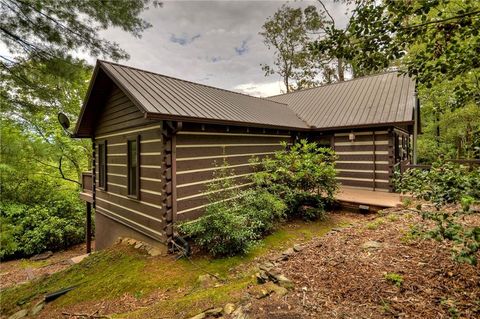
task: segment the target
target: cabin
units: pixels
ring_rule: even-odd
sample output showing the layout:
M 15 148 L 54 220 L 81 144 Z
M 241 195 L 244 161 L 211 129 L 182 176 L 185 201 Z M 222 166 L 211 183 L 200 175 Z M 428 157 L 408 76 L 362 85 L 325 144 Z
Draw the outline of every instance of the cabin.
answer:
M 403 161 L 409 161 L 416 138 L 419 122 L 419 109 L 413 80 L 396 72 L 389 72 L 266 98 L 259 98 L 109 62 L 98 61 L 74 133 L 75 138 L 90 138 L 92 142 L 92 173 L 83 175 L 84 189 L 81 195 L 84 200 L 92 204 L 95 210 L 95 228 L 96 250 L 111 246 L 121 236 L 135 238 L 154 245 L 166 246 L 174 235 L 175 222 L 194 219 L 200 216 L 208 203 L 206 186 L 214 177 L 219 164 L 226 160 L 234 171 L 235 188 L 242 189 L 250 186 L 249 177 L 253 169 L 249 161 L 253 157 L 270 156 L 281 147 L 282 142 L 292 143 L 299 139 L 305 138 L 336 150 L 338 179 L 342 186 L 385 192 L 393 192 L 392 178 L 394 166 Z

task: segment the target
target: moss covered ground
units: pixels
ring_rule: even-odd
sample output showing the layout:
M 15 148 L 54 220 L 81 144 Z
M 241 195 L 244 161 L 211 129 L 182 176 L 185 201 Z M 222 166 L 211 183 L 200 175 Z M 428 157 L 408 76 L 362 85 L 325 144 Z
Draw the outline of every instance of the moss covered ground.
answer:
M 61 312 L 65 311 L 73 313 L 90 313 L 102 307 L 104 314 L 112 314 L 120 318 L 181 318 L 196 314 L 207 308 L 222 306 L 228 302 L 236 302 L 243 298 L 247 287 L 253 285 L 257 261 L 265 256 L 326 233 L 332 228 L 348 224 L 353 219 L 352 215 L 332 214 L 326 221 L 310 222 L 297 221 L 284 224 L 263 240 L 245 256 L 217 259 L 212 259 L 207 256 L 194 256 L 191 261 L 183 259 L 176 260 L 174 256 L 149 257 L 130 247 L 120 246 L 94 253 L 80 263 L 48 277 L 38 279 L 1 292 L 0 305 L 2 315 L 7 315 L 24 308 L 29 308 L 47 293 L 71 286 L 75 287 L 72 291 L 48 304 L 40 316 L 47 318 L 62 317 Z M 221 280 L 212 285 L 205 286 L 197 279 L 206 272 L 217 275 Z

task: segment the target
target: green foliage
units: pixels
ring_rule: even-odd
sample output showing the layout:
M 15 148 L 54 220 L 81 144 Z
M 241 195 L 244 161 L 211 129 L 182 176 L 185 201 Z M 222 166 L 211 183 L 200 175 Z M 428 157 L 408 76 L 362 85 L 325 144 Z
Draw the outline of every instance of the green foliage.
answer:
M 305 140 L 302 140 L 289 147 L 285 143 L 283 150 L 276 152 L 272 159 L 267 157 L 260 162 L 255 160 L 258 171 L 253 175 L 252 179 L 257 187 L 262 188 L 284 200 L 287 205 L 289 217 L 298 217 L 299 215 L 307 219 L 319 217 L 323 214 L 324 204 L 333 199 L 333 196 L 338 187 L 334 162 L 336 158 L 334 153 L 331 149 L 318 147 L 316 143 L 310 143 Z M 309 207 L 317 210 L 305 209 Z
M 215 180 L 208 185 L 209 203 L 204 214 L 198 219 L 186 222 L 178 226 L 181 233 L 193 238 L 197 245 L 214 256 L 230 256 L 247 253 L 258 239 L 273 229 L 274 222 L 284 217 L 285 205 L 280 199 L 264 190 L 258 189 L 247 190 L 239 192 L 232 178 L 234 172 L 225 161 L 222 166 L 216 171 Z
M 300 8 L 294 8 L 284 5 L 276 11 L 272 17 L 269 17 L 263 25 L 260 34 L 264 37 L 264 42 L 268 49 L 274 49 L 274 62 L 272 67 L 263 63 L 262 68 L 266 76 L 268 76 L 276 73 L 282 77 L 287 92 L 313 86 L 316 82 L 317 71 L 315 66 L 313 57 L 307 47 L 309 41 L 309 37 L 308 33 L 316 31 L 325 23 L 324 18 L 316 11 L 314 6 L 309 6 L 303 10 Z
M 400 288 L 402 285 L 404 281 L 403 276 L 399 274 L 395 273 L 386 273 L 384 276 L 385 279 L 389 282 Z
M 439 241 L 446 240 L 450 241 L 454 244 L 453 257 L 456 261 L 470 264 L 471 265 L 476 265 L 478 261 L 477 256 L 479 250 L 480 252 L 480 227 L 466 227 L 458 221 L 465 212 L 461 211 L 450 213 L 442 211 L 430 212 L 424 212 L 422 212 L 422 218 L 433 221 L 437 225 L 432 229 L 425 234 L 429 237 Z
M 402 175 L 396 172 L 394 181 L 396 189 L 403 193 L 410 193 L 418 198 L 431 201 L 437 205 L 441 205 L 447 203 L 456 203 L 467 196 L 477 200 L 480 199 L 480 167 L 470 171 L 467 167 L 450 162 L 439 161 L 433 164 L 430 170 L 425 170 L 411 169 L 407 171 Z
M 39 253 L 46 250 L 59 250 L 67 248 L 72 245 L 83 242 L 85 237 L 84 224 L 84 207 L 74 192 L 73 193 L 51 189 L 54 194 L 49 196 L 44 202 L 33 203 L 28 205 L 15 203 L 8 203 L 2 202 L 0 210 L 1 229 L 0 240 L 0 259 L 6 259 L 14 257 L 24 257 Z

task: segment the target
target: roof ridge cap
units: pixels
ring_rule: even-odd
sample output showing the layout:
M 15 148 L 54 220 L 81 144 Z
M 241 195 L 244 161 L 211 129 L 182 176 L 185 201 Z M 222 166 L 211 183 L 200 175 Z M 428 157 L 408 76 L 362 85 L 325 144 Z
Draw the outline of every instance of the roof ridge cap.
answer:
M 232 93 L 252 98 L 260 99 L 262 100 L 279 104 L 288 108 L 288 104 L 276 101 L 270 100 L 269 97 L 258 97 L 243 93 L 238 92 L 217 87 L 187 80 L 167 75 L 147 70 L 118 63 L 99 59 L 97 61 L 101 63 L 110 64 L 131 69 L 164 77 L 192 84 L 210 88 L 223 91 L 225 92 Z

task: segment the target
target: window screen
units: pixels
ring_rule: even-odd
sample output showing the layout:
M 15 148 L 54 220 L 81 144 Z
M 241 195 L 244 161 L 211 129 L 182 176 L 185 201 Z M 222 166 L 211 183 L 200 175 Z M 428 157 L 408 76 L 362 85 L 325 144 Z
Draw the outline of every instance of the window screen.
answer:
M 138 139 L 130 140 L 128 142 L 128 195 L 138 198 L 139 189 L 139 143 Z
M 106 144 L 105 142 L 103 143 L 99 143 L 98 146 L 98 157 L 99 163 L 98 168 L 99 166 L 99 172 L 98 176 L 99 180 L 99 185 L 97 185 L 101 188 L 106 189 L 107 182 L 106 161 Z

